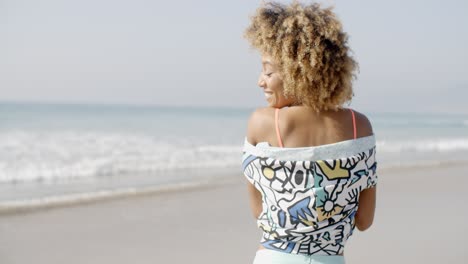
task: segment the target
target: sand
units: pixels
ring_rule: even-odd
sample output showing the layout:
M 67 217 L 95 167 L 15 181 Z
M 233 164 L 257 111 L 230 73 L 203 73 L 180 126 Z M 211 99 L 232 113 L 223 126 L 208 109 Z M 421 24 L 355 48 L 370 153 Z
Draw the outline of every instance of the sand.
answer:
M 221 184 L 192 188 L 186 190 L 102 200 L 80 204 L 16 213 L 0 214 L 0 264 L 27 263 L 65 263 L 69 264 L 80 263 L 204 263 L 251 263 L 253 259 L 261 234 L 257 229 L 248 205 L 245 180 L 240 176 L 233 176 L 232 180 Z M 356 231 L 348 242 L 345 254 L 347 263 L 468 263 L 468 216 L 466 203 L 468 199 L 468 165 L 434 166 L 422 168 L 379 170 L 378 200 L 376 217 L 373 226 L 366 232 Z

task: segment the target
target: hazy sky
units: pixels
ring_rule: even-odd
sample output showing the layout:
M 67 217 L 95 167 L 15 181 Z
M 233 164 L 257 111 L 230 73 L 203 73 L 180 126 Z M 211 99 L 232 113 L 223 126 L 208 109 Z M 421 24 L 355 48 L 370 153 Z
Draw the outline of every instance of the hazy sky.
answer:
M 83 0 L 77 1 L 55 0 L 0 0 L 0 101 L 29 101 L 111 103 L 246 107 L 265 106 L 263 95 L 256 84 L 260 68 L 259 56 L 242 37 L 243 31 L 260 2 L 255 0 L 222 1 L 218 0 L 178 1 L 122 0 Z M 468 1 L 443 1 L 368 1 L 320 1 L 333 5 L 350 37 L 350 45 L 360 66 L 360 72 L 355 83 L 355 96 L 351 106 L 361 111 L 398 112 L 468 112 L 468 19 Z

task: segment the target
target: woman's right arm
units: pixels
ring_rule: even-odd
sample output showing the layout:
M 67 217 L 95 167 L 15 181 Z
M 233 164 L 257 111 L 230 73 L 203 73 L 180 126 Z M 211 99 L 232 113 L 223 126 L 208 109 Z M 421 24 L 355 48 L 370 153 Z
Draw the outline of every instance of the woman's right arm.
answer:
M 273 110 L 266 108 L 259 108 L 251 114 L 248 122 L 247 133 L 247 139 L 251 144 L 256 145 L 259 141 L 263 141 L 266 137 L 266 133 L 272 125 L 272 118 L 268 117 L 272 116 Z M 248 182 L 247 186 L 251 211 L 254 217 L 258 218 L 263 210 L 262 205 L 262 196 L 260 192 L 256 189 L 254 185 Z

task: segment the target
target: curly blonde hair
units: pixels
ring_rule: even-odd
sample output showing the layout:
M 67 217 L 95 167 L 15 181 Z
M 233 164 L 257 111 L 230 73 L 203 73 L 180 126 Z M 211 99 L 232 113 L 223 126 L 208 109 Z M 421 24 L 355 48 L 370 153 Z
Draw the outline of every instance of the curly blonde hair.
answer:
M 323 8 L 317 3 L 305 5 L 295 1 L 291 4 L 287 5 L 271 2 L 262 5 L 251 19 L 251 23 L 245 32 L 245 37 L 250 41 L 251 45 L 262 53 L 271 56 L 279 65 L 279 71 L 282 77 L 285 97 L 293 97 L 295 101 L 311 107 L 317 112 L 330 109 L 337 110 L 345 103 L 351 100 L 353 95 L 352 82 L 355 77 L 354 73 L 358 66 L 350 54 L 350 49 L 347 44 L 348 39 L 347 34 L 342 31 L 342 26 L 336 15 L 332 12 L 332 8 Z

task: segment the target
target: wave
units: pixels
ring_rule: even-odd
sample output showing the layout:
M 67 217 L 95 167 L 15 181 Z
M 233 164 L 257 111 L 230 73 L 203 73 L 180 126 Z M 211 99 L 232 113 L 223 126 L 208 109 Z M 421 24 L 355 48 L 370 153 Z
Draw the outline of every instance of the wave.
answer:
M 381 152 L 401 153 L 406 152 L 440 152 L 463 151 L 468 151 L 468 138 L 440 138 L 438 139 L 431 139 L 409 140 L 383 140 L 377 142 L 377 147 L 380 153 Z
M 228 168 L 235 169 L 240 168 L 240 164 L 242 148 L 241 142 L 237 144 L 208 144 L 204 142 L 196 142 L 185 139 L 169 140 L 150 135 L 101 132 L 90 132 L 62 131 L 58 132 L 20 131 L 0 132 L 0 183 L 35 182 L 51 182 L 103 177 L 138 174 L 153 175 L 164 178 L 166 173 L 171 171 L 193 169 L 218 169 Z M 449 153 L 453 151 L 468 151 L 468 138 L 446 138 L 444 139 L 396 140 L 378 140 L 377 145 L 379 154 L 384 158 L 386 154 L 403 153 L 407 154 L 416 153 L 426 154 Z
M 240 159 L 241 145 L 213 145 L 184 141 L 174 142 L 164 141 L 155 136 L 129 134 L 91 133 L 62 132 L 46 133 L 36 132 L 32 133 L 21 131 L 0 134 L 1 139 L 0 146 L 0 182 L 40 181 L 45 182 L 61 179 L 73 179 L 90 177 L 113 176 L 132 173 L 147 174 L 182 169 L 207 168 L 221 168 L 238 165 Z

